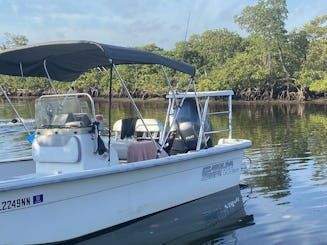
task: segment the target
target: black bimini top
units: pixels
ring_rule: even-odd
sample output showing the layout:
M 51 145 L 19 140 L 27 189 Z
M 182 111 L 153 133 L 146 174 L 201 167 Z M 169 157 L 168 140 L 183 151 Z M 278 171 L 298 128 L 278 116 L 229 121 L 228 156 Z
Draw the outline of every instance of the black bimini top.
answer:
M 87 41 L 63 41 L 61 42 L 55 42 L 32 45 L 25 46 L 18 48 L 6 50 L 0 52 L 0 74 L 16 76 L 35 77 L 47 77 L 46 71 L 44 67 L 44 63 L 51 79 L 62 81 L 71 81 L 77 79 L 83 73 L 95 67 L 108 67 L 111 63 L 116 65 L 123 64 L 157 64 L 165 66 L 193 76 L 195 75 L 195 68 L 188 64 L 170 59 L 150 52 L 135 49 L 116 46 Z

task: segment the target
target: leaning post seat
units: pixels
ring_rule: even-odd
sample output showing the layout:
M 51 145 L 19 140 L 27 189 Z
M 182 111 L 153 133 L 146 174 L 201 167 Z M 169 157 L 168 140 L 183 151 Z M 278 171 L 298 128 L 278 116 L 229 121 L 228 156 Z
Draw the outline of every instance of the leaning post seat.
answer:
M 113 126 L 113 130 L 117 139 L 119 138 L 123 139 L 126 137 L 133 137 L 137 139 L 138 140 L 150 140 L 152 134 L 152 136 L 155 140 L 159 140 L 160 135 L 161 131 L 162 133 L 163 127 L 160 121 L 156 119 L 143 119 L 145 124 L 145 126 L 143 123 L 141 119 L 133 118 L 129 118 L 127 119 L 121 119 L 115 122 Z M 151 134 L 150 136 L 145 128 L 147 128 Z
M 129 145 L 138 141 L 150 141 L 152 135 L 154 140 L 158 141 L 161 133 L 163 129 L 163 127 L 160 121 L 156 119 L 143 119 L 146 127 L 144 125 L 141 119 L 133 118 L 129 118 L 127 119 L 121 119 L 115 122 L 113 126 L 114 138 L 112 145 L 116 150 L 118 154 L 119 160 L 127 160 L 128 150 Z M 146 126 L 149 131 L 151 135 L 147 133 Z

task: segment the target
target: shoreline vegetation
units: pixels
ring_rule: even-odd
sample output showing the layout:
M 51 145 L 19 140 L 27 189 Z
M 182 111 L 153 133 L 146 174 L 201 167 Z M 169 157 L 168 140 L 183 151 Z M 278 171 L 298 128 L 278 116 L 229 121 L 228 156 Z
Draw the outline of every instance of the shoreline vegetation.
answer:
M 258 0 L 256 5 L 246 7 L 240 14 L 234 17 L 235 23 L 249 35 L 245 37 L 225 29 L 209 30 L 201 34 L 194 34 L 188 40 L 177 42 L 174 48 L 170 50 L 165 50 L 152 43 L 141 47 L 133 47 L 192 64 L 196 69 L 196 75 L 197 91 L 212 91 L 228 89 L 233 89 L 235 94 L 234 99 L 245 101 L 290 101 L 299 102 L 316 100 L 327 98 L 327 13 L 314 19 L 299 29 L 288 31 L 285 27 L 288 13 L 286 0 Z M 56 93 L 51 89 L 46 79 L 28 77 L 24 78 L 0 75 L 0 83 L 8 95 L 16 97 L 39 96 L 45 94 L 64 93 L 73 88 L 75 92 L 87 92 L 93 97 L 103 97 L 108 96 L 109 92 L 108 84 L 109 76 L 107 69 L 93 69 L 79 77 L 73 84 L 54 82 Z M 158 66 L 136 65 L 119 66 L 119 71 L 133 97 L 145 100 L 164 97 L 167 91 L 167 84 L 163 78 L 162 69 Z M 5 43 L 0 44 L 0 51 L 21 46 L 28 44 L 28 37 L 21 35 L 14 35 L 6 32 L 3 39 Z M 175 90 L 184 91 L 187 85 L 187 77 L 170 70 L 165 69 Z M 124 98 L 124 90 L 118 79 L 114 77 L 112 85 L 112 98 Z
M 304 103 L 308 102 L 316 104 L 325 104 L 327 101 L 327 96 L 319 94 L 312 95 L 309 98 L 300 100 L 298 99 L 284 99 L 286 98 L 273 99 L 269 97 L 265 97 L 261 96 L 258 98 L 254 97 L 258 94 L 258 92 L 252 93 L 252 89 L 251 91 L 245 91 L 248 93 L 245 95 L 240 95 L 240 91 L 234 91 L 233 103 L 281 103 Z M 34 99 L 39 97 L 43 95 L 50 95 L 54 92 L 50 90 L 44 90 L 32 91 L 25 89 L 18 89 L 15 91 L 6 92 L 9 97 L 13 99 Z M 155 94 L 148 93 L 144 94 L 140 93 L 136 97 L 135 94 L 131 94 L 136 101 L 158 101 L 165 100 L 166 93 L 153 93 Z M 88 92 L 96 101 L 107 101 L 109 95 L 106 93 L 102 93 L 100 92 L 92 94 Z M 128 97 L 124 94 L 113 93 L 112 99 L 116 100 L 129 102 Z M 0 99 L 6 100 L 5 99 L 2 91 L 0 91 Z M 60 94 L 68 92 L 66 91 L 57 91 Z M 79 92 L 85 92 L 84 90 Z

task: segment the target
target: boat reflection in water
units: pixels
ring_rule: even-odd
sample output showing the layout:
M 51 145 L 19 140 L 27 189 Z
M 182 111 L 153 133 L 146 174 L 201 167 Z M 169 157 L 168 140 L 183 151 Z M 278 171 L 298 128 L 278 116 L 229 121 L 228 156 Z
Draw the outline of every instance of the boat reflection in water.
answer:
M 245 214 L 242 197 L 240 192 L 240 188 L 238 185 L 200 199 L 151 215 L 127 223 L 86 236 L 73 240 L 66 244 L 77 244 L 81 245 L 92 244 L 187 244 L 203 244 L 227 236 L 237 229 L 254 224 L 253 216 Z

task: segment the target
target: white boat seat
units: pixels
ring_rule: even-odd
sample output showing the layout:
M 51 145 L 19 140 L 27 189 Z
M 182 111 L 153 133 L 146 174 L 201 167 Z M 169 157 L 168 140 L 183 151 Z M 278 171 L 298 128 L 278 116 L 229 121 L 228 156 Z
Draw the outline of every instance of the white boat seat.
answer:
M 156 119 L 143 119 L 145 124 L 145 126 L 143 123 L 141 119 L 137 119 L 135 123 L 134 134 L 133 136 L 138 140 L 142 140 L 151 139 L 151 135 L 154 139 L 159 139 L 160 135 L 160 133 L 163 129 L 163 127 L 160 121 Z M 121 119 L 117 121 L 116 121 L 113 126 L 113 130 L 115 133 L 115 135 L 118 139 L 121 135 L 121 133 L 123 124 L 123 120 Z M 147 128 L 151 134 L 150 136 L 145 128 Z

